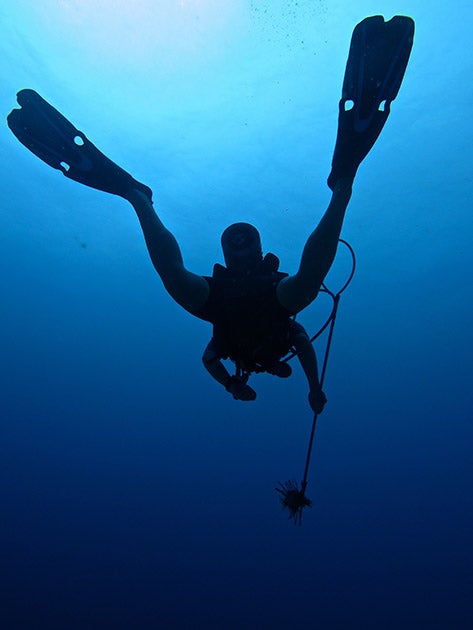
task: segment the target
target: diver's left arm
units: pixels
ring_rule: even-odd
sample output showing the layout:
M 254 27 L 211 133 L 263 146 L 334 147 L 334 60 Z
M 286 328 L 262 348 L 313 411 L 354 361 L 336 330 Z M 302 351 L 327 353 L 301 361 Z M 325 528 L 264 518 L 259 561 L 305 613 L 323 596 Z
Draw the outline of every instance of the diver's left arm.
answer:
M 235 376 L 231 376 L 222 361 L 218 353 L 215 342 L 211 339 L 204 352 L 202 359 L 204 365 L 209 374 L 218 382 L 225 387 L 226 391 L 232 394 L 235 400 L 251 401 L 256 399 L 256 393 L 251 387 L 247 385 L 247 379 Z

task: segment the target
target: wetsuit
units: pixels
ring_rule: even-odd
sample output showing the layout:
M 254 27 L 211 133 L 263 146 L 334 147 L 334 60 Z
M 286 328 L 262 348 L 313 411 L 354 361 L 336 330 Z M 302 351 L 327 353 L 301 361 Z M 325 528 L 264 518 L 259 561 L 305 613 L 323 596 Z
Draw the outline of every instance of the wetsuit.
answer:
M 278 283 L 288 275 L 278 271 L 274 264 L 274 259 L 268 256 L 261 263 L 258 269 L 249 274 L 237 274 L 218 264 L 214 266 L 213 277 L 205 277 L 210 287 L 209 299 L 196 315 L 213 324 L 213 341 L 221 359 L 231 358 L 240 368 L 250 371 L 263 371 L 288 353 L 292 345 L 291 341 L 295 324 L 289 312 L 279 303 L 276 292 Z

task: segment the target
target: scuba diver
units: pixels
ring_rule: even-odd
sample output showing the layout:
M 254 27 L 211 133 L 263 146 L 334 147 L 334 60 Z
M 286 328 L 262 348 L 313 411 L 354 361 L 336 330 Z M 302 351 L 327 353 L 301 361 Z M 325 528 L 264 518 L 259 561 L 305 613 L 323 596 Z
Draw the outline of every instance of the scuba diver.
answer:
M 325 214 L 305 244 L 298 272 L 292 276 L 278 271 L 279 262 L 276 256 L 270 253 L 263 257 L 259 233 L 253 225 L 239 222 L 226 228 L 221 237 L 225 266 L 215 264 L 212 277 L 199 276 L 186 269 L 176 239 L 165 227 L 156 214 L 148 197 L 140 189 L 133 188 L 128 191 L 127 198 L 132 203 L 142 227 L 151 259 L 166 289 L 173 299 L 188 312 L 213 324 L 213 336 L 203 355 L 203 362 L 210 375 L 227 389 L 236 400 L 249 401 L 256 399 L 256 392 L 246 383 L 251 372 L 267 372 L 283 378 L 292 373 L 289 364 L 280 360 L 294 347 L 309 384 L 309 403 L 316 414 L 322 411 L 326 401 L 320 386 L 315 352 L 305 329 L 292 318 L 314 300 L 334 259 L 345 212 L 350 198 L 353 177 L 347 176 L 337 179 L 331 201 Z M 237 374 L 231 377 L 222 361 L 229 358 L 236 364 Z
M 263 254 L 260 236 L 256 228 L 248 223 L 236 223 L 226 228 L 221 238 L 225 266 L 216 263 L 211 277 L 195 274 L 185 267 L 180 248 L 174 236 L 164 225 L 153 208 L 151 189 L 136 180 L 102 153 L 59 112 L 32 89 L 21 90 L 16 97 L 21 109 L 14 109 L 8 117 L 8 125 L 17 138 L 35 155 L 70 178 L 83 184 L 125 198 L 133 207 L 140 223 L 151 260 L 169 295 L 190 314 L 213 324 L 213 335 L 202 357 L 207 372 L 237 400 L 253 401 L 257 393 L 247 384 L 251 372 L 266 372 L 283 378 L 291 375 L 291 368 L 284 358 L 291 349 L 297 354 L 309 385 L 309 404 L 316 415 L 324 409 L 326 398 L 320 383 L 315 352 L 305 329 L 293 318 L 316 298 L 335 257 L 345 214 L 351 196 L 353 180 L 360 164 L 376 141 L 389 115 L 391 102 L 397 96 L 408 61 L 413 39 L 414 24 L 410 17 L 396 16 L 386 23 L 381 16 L 367 18 L 357 25 L 353 34 L 339 108 L 338 130 L 331 172 L 327 182 L 333 194 L 326 211 L 305 244 L 297 273 L 290 275 L 279 271 L 279 259 L 272 253 Z M 236 364 L 236 374 L 231 376 L 223 362 L 228 358 Z

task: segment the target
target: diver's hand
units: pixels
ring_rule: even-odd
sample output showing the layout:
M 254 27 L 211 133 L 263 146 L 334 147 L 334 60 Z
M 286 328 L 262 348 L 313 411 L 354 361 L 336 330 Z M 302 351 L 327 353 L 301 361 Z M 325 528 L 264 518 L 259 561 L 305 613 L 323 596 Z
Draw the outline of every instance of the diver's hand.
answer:
M 227 391 L 232 394 L 233 398 L 236 400 L 248 401 L 252 401 L 256 399 L 256 393 L 251 387 L 247 385 L 245 380 L 240 378 L 236 376 L 232 376 L 226 388 Z
M 327 401 L 327 399 L 321 388 L 314 390 L 310 391 L 308 396 L 310 405 L 315 414 L 319 414 L 322 412 Z

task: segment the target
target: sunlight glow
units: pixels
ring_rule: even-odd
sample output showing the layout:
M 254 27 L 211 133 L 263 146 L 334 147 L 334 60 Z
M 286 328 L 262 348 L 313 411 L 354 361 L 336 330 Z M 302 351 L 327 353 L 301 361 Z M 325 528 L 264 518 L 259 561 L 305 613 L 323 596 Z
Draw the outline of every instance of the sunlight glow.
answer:
M 194 62 L 213 56 L 218 49 L 220 43 L 229 37 L 228 29 L 234 30 L 243 5 L 235 0 L 120 0 L 52 0 L 40 3 L 41 18 L 48 29 L 82 51 L 88 56 L 94 56 L 99 65 L 107 64 L 135 65 L 139 63 L 148 64 L 159 60 L 160 64 L 173 65 Z

